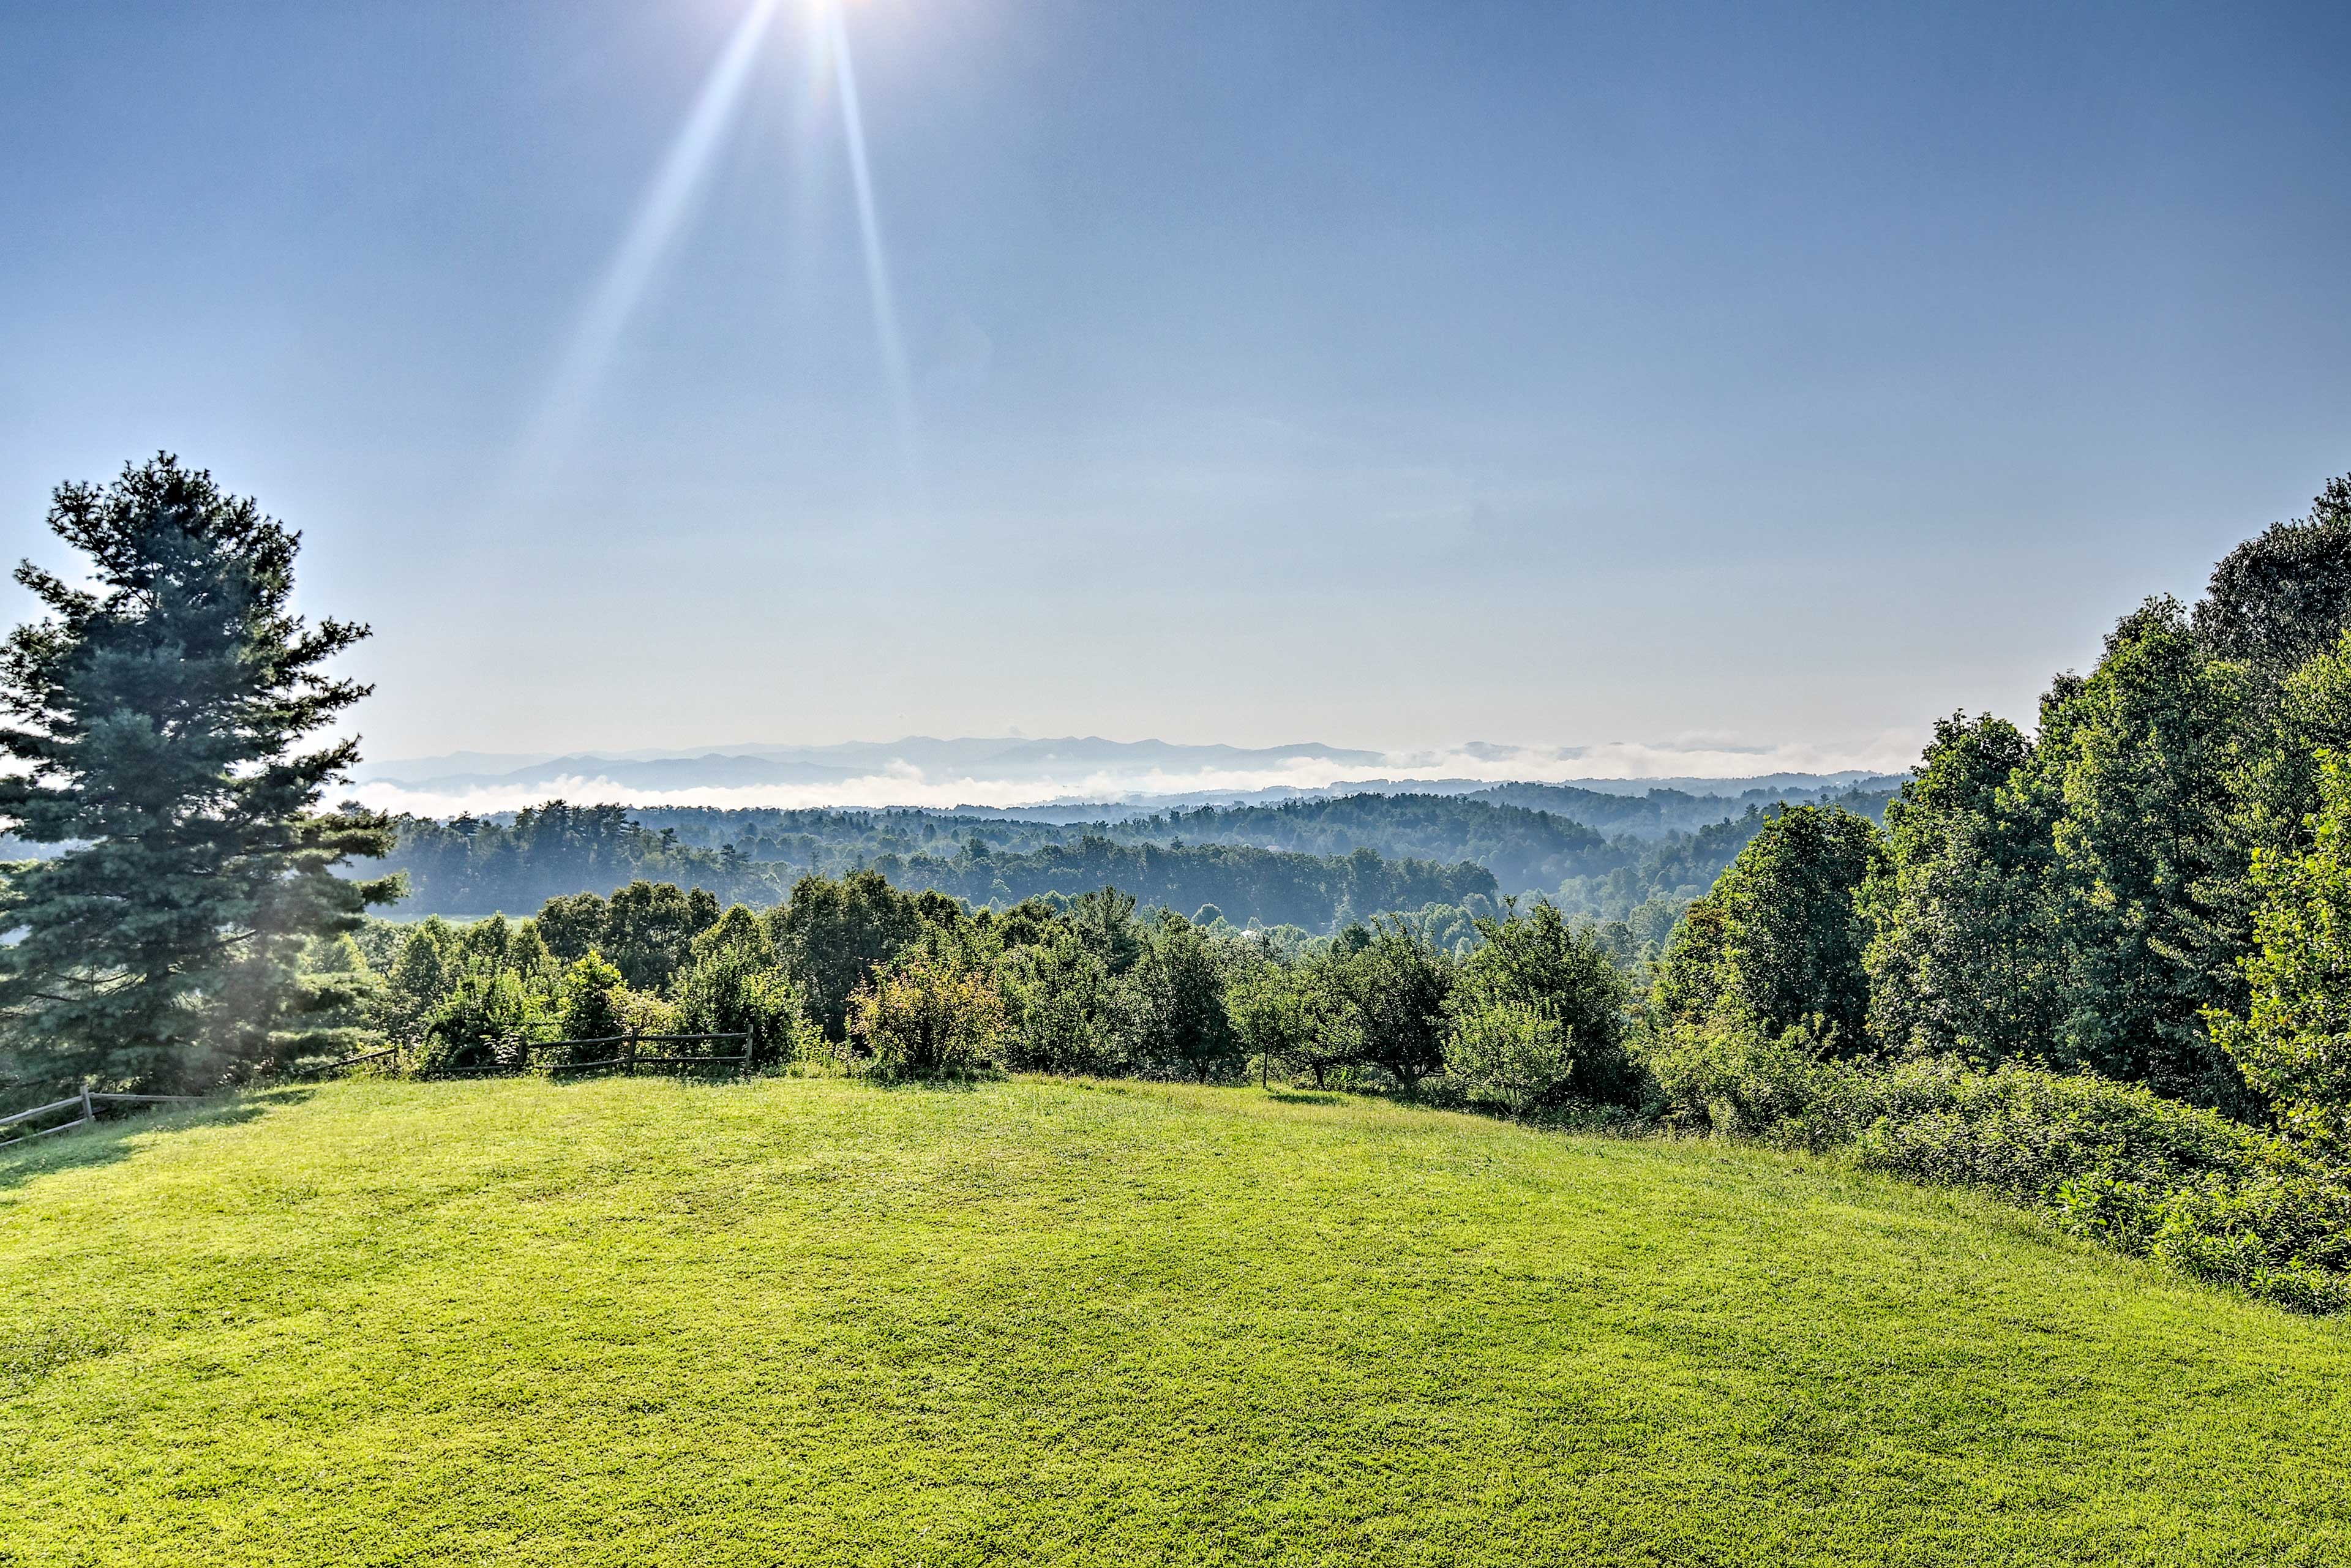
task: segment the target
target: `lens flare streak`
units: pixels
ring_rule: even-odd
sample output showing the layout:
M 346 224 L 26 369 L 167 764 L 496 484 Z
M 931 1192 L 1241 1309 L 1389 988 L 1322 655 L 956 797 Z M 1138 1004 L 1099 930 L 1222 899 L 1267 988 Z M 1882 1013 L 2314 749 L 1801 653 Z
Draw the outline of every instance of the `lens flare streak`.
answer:
M 754 0 L 707 76 L 688 117 L 672 143 L 570 340 L 545 402 L 523 444 L 519 476 L 529 488 L 542 486 L 566 456 L 623 332 L 690 215 L 739 106 L 744 88 L 781 0 Z
M 889 388 L 901 455 L 910 484 L 915 483 L 914 402 L 911 381 L 894 304 L 870 167 L 853 62 L 840 5 L 821 3 L 821 14 L 834 72 L 860 227 L 865 272 L 879 352 Z

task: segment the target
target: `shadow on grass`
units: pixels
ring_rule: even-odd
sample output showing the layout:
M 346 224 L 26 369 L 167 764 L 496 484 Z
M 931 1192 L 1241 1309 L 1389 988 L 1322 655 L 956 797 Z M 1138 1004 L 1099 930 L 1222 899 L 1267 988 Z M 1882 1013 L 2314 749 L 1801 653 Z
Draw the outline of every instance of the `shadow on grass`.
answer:
M 975 1092 L 984 1087 L 1007 1082 L 1003 1077 L 939 1077 L 935 1078 L 908 1077 L 887 1078 L 876 1075 L 860 1074 L 852 1080 L 885 1092 L 966 1094 Z
M 1337 1104 L 1343 1102 L 1343 1096 L 1335 1091 L 1271 1088 L 1265 1091 L 1269 1098 L 1286 1103 L 1321 1104 Z
M 268 1110 L 301 1103 L 315 1092 L 308 1087 L 287 1086 L 223 1097 L 189 1107 L 135 1111 L 105 1115 L 93 1125 L 0 1146 L 0 1192 L 57 1172 L 107 1165 L 131 1155 L 141 1134 L 205 1126 L 235 1125 L 256 1118 Z

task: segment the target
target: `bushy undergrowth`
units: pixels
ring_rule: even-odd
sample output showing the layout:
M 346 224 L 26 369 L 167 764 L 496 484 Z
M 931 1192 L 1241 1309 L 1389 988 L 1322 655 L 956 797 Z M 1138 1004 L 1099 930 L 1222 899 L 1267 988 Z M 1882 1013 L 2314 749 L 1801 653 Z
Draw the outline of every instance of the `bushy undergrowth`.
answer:
M 1648 1055 L 1668 1123 L 1819 1151 L 1844 1151 L 1866 1168 L 1984 1192 L 2046 1216 L 2064 1229 L 2301 1311 L 2335 1312 L 2351 1305 L 2351 1174 L 2286 1141 L 2207 1110 L 2085 1073 L 2060 1073 L 2013 1063 L 1981 1071 L 1947 1056 L 1886 1065 L 1834 1060 L 1801 1029 L 1775 1035 L 1733 1019 L 1667 1030 Z

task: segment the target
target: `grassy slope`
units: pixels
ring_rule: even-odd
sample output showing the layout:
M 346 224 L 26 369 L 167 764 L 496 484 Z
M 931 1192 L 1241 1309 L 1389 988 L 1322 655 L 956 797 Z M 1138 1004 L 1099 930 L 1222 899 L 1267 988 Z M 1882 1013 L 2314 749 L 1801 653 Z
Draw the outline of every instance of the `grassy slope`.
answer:
M 723 1088 L 643 1082 L 338 1085 L 227 1115 L 65 1136 L 0 1164 L 0 1562 L 1353 1563 L 2341 1562 L 2351 1556 L 2351 1337 L 2062 1240 L 1991 1207 L 1747 1149 L 1579 1140 L 1374 1103 L 1285 1103 L 1253 1092 L 1018 1082 L 953 1093 L 779 1080 Z

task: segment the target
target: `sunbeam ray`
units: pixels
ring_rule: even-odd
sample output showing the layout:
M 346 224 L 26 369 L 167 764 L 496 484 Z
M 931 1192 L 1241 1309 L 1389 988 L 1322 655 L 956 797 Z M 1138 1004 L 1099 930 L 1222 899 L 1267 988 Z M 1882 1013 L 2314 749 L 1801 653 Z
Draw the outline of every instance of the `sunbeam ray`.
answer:
M 894 304 L 868 158 L 853 62 L 839 4 L 820 0 L 833 66 L 857 208 L 865 269 L 877 342 L 891 398 L 900 452 L 909 483 L 916 486 L 914 411 L 911 380 Z
M 758 51 L 782 0 L 754 0 L 717 58 L 572 335 L 545 402 L 522 443 L 516 468 L 521 488 L 540 489 L 568 455 L 613 351 L 703 190 L 721 142 L 735 116 Z

